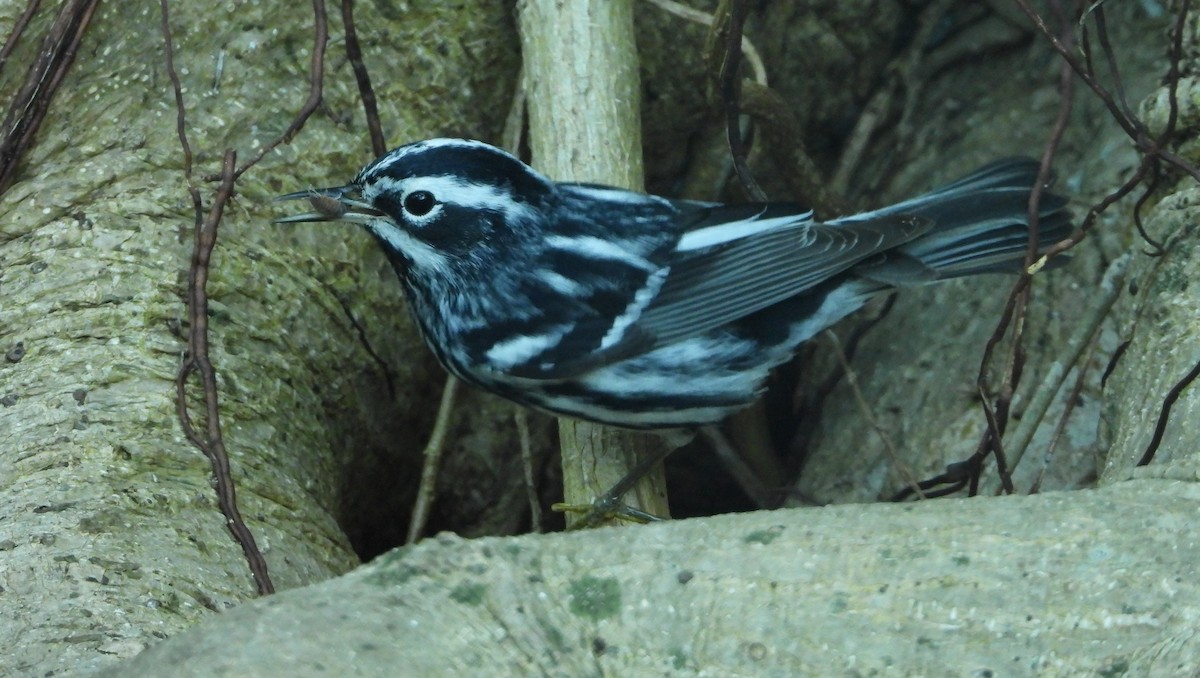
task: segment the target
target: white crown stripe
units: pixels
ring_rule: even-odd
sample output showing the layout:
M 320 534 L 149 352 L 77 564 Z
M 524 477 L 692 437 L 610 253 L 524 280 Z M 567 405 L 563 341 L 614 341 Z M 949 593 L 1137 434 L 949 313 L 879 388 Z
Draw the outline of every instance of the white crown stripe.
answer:
M 374 174 L 382 173 L 395 164 L 405 159 L 439 149 L 457 149 L 483 151 L 512 158 L 509 153 L 480 141 L 450 138 L 438 138 L 409 144 L 395 149 L 372 165 L 368 165 L 367 170 Z
M 635 192 L 623 189 L 601 186 L 568 184 L 563 186 L 564 190 L 580 198 L 620 203 L 633 205 L 652 204 L 666 204 L 666 201 L 659 197 Z

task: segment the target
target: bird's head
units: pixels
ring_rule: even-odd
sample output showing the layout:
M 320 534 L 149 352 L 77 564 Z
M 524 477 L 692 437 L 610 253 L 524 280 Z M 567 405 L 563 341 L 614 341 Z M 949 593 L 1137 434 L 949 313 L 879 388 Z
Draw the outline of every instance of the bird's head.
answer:
M 360 224 L 378 240 L 402 275 L 430 273 L 469 266 L 512 248 L 513 244 L 542 226 L 541 209 L 555 191 L 554 184 L 511 155 L 482 142 L 457 139 L 432 139 L 399 147 L 364 167 L 351 183 L 343 186 L 308 190 L 280 196 L 279 200 L 309 199 L 314 211 L 276 219 L 276 223 L 323 221 L 345 221 Z

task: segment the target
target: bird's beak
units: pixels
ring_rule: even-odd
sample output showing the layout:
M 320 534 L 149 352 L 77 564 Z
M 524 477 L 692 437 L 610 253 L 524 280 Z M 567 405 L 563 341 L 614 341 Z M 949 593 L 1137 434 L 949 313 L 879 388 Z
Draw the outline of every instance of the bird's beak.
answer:
M 359 190 L 356 186 L 348 185 L 339 187 L 311 189 L 279 196 L 274 200 L 279 201 L 301 199 L 307 199 L 314 211 L 274 219 L 273 223 L 289 223 L 343 221 L 365 223 L 376 217 L 381 216 L 380 212 L 358 198 Z

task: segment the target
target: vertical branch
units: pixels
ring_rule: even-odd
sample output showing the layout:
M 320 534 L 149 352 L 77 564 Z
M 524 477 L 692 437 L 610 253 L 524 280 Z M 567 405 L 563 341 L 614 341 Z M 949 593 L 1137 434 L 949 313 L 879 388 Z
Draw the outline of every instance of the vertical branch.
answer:
M 422 532 L 426 526 L 436 494 L 436 481 L 442 455 L 445 449 L 445 442 L 450 429 L 459 380 L 449 374 L 445 381 L 433 429 L 422 453 L 423 463 L 417 498 L 414 502 L 406 540 L 406 544 L 414 544 L 420 539 Z
M 535 166 L 555 179 L 598 182 L 633 189 L 642 189 L 639 72 L 633 33 L 632 0 L 577 0 L 567 3 L 554 0 L 526 0 L 519 5 L 519 22 L 524 56 L 530 127 L 530 145 Z M 657 437 L 631 433 L 565 418 L 560 421 L 565 501 L 569 504 L 586 504 L 616 483 L 663 442 Z M 668 515 L 661 464 L 625 498 L 630 507 L 661 516 Z
M 222 433 L 215 370 L 208 355 L 208 309 L 206 288 L 210 262 L 224 208 L 232 196 L 236 179 L 236 152 L 229 148 L 225 152 L 218 189 L 208 216 L 203 215 L 201 194 L 192 181 L 192 152 L 187 138 L 182 85 L 174 65 L 173 45 L 167 0 L 160 0 L 166 66 L 177 108 L 177 132 L 183 154 L 183 168 L 194 210 L 194 242 L 188 288 L 189 331 L 188 352 L 176 376 L 177 412 L 183 431 L 188 440 L 205 454 L 212 466 L 218 503 L 230 532 L 241 548 L 253 575 L 260 595 L 273 593 L 274 589 L 265 560 L 238 509 L 235 489 Z M 191 374 L 198 374 L 203 385 L 206 417 L 206 431 L 203 437 L 196 431 L 187 408 L 187 384 Z
M 188 357 L 180 369 L 177 380 L 177 405 L 189 439 L 203 450 L 213 466 L 219 507 L 226 518 L 227 527 L 241 547 L 253 574 L 260 594 L 270 594 L 274 591 L 265 560 L 239 511 L 227 453 L 221 429 L 215 369 L 209 357 L 207 285 L 209 265 L 224 207 L 232 195 L 235 178 L 236 152 L 228 148 L 223 161 L 220 184 L 208 214 L 196 228 L 188 291 L 190 324 Z M 203 439 L 196 433 L 187 414 L 186 383 L 192 372 L 200 377 L 204 393 L 206 430 Z
M 719 88 L 725 111 L 727 137 L 735 171 L 744 189 L 751 199 L 758 202 L 765 202 L 767 197 L 750 172 L 747 162 L 747 153 L 740 123 L 741 109 L 741 76 L 742 36 L 747 4 L 742 0 L 731 0 L 728 21 L 724 28 L 727 33 L 725 37 L 725 51 L 719 75 Z
M 28 25 L 40 6 L 40 0 L 28 0 L 26 8 L 22 15 L 13 26 L 9 34 L 3 47 L 0 47 L 0 74 L 2 74 L 4 66 L 12 52 L 15 48 Z
M 61 6 L 57 17 L 45 36 L 37 58 L 27 72 L 25 81 L 11 103 L 4 121 L 0 126 L 0 193 L 4 192 L 15 180 L 20 159 L 31 145 L 53 97 L 70 67 L 97 6 L 100 0 L 67 0 Z M 5 60 L 16 40 L 14 28 L 14 37 L 3 47 Z M 19 22 L 27 22 L 36 6 L 31 5 Z
M 354 0 L 342 0 L 341 8 L 345 33 L 344 40 L 348 59 L 353 70 L 362 101 L 374 156 L 380 156 L 387 152 L 387 146 L 381 125 L 375 96 L 368 72 L 363 60 L 353 15 Z
M 977 457 L 990 450 L 995 456 L 1000 483 L 1004 493 L 1014 492 L 1011 475 L 1002 440 L 1007 424 L 1012 399 L 1020 382 L 1021 368 L 1024 362 L 1024 331 L 1027 314 L 1032 295 L 1031 279 L 1034 262 L 1038 260 L 1040 250 L 1038 220 L 1042 193 L 1051 176 L 1050 166 L 1067 127 L 1073 106 L 1074 78 L 1070 64 L 1065 62 L 1060 67 L 1059 84 L 1060 104 L 1056 121 L 1043 153 L 1037 178 L 1030 194 L 1027 210 L 1029 240 L 1025 258 L 1025 267 L 1011 293 L 1001 318 L 987 344 L 981 362 L 977 382 L 988 427 L 976 452 Z M 1007 331 L 1011 321 L 1013 327 L 1003 380 L 994 402 L 990 401 L 988 373 L 993 353 Z M 1068 48 L 1074 48 L 1068 16 L 1060 14 L 1059 21 L 1063 28 L 1062 44 Z M 974 490 L 978 479 L 977 475 L 971 483 Z

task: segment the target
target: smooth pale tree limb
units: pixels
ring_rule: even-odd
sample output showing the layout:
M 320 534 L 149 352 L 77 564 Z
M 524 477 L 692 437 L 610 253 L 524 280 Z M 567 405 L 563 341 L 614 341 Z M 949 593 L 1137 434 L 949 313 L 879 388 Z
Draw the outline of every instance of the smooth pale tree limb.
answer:
M 114 676 L 303 675 L 394 675 L 398 666 L 408 675 L 638 675 L 930 675 L 1193 675 L 1200 664 L 1194 621 L 1200 614 L 1200 580 L 1193 576 L 1200 548 L 1191 531 L 1200 493 L 1196 483 L 1144 479 L 1088 491 L 995 498 L 781 510 L 659 523 L 629 528 L 467 541 L 445 535 L 393 553 L 336 580 L 245 604 L 112 670 Z
M 639 190 L 643 188 L 642 151 L 640 124 L 640 86 L 631 0 L 527 0 L 518 6 L 530 124 L 530 143 L 535 167 L 556 180 L 593 182 Z M 563 418 L 560 422 L 565 504 L 586 505 L 621 480 L 639 461 L 665 443 L 660 438 Z M 623 498 L 631 508 L 662 517 L 669 515 L 661 464 Z

